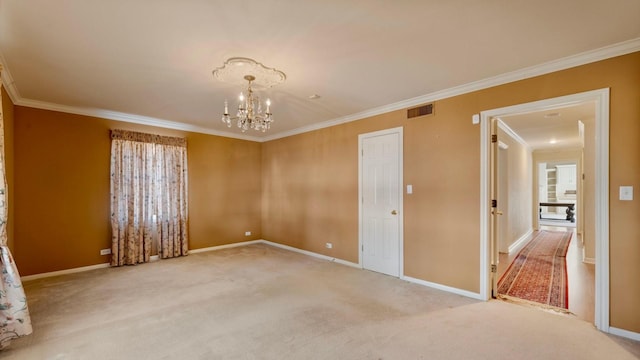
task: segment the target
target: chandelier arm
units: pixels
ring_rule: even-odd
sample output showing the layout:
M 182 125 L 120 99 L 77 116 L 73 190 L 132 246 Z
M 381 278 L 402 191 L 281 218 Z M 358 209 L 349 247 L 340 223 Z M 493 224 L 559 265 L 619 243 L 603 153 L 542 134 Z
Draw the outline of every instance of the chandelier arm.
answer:
M 248 81 L 247 88 L 247 95 L 245 98 L 241 92 L 238 105 L 237 116 L 231 117 L 228 111 L 228 104 L 225 99 L 225 110 L 221 121 L 229 127 L 232 127 L 232 122 L 236 122 L 238 127 L 244 132 L 250 128 L 259 131 L 265 132 L 269 129 L 273 119 L 270 109 L 271 101 L 267 98 L 266 105 L 266 112 L 263 107 L 259 96 L 254 96 L 252 87 L 252 83 L 255 79 L 255 76 L 251 75 L 245 75 L 244 79 Z

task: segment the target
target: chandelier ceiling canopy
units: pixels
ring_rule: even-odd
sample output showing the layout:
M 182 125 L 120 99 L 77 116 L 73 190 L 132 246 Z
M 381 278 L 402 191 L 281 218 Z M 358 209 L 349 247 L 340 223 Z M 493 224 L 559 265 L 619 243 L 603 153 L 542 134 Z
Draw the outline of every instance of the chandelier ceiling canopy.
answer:
M 214 77 L 220 81 L 236 85 L 241 85 L 246 83 L 245 76 L 250 75 L 254 77 L 253 86 L 258 89 L 265 89 L 282 83 L 286 80 L 286 76 L 283 72 L 276 69 L 268 67 L 252 59 L 243 57 L 231 57 L 220 67 L 216 68 L 213 72 Z
M 280 84 L 286 80 L 286 76 L 283 72 L 273 68 L 267 67 L 253 59 L 241 57 L 234 57 L 227 60 L 222 67 L 216 68 L 213 72 L 213 76 L 220 81 L 236 85 L 247 84 L 246 97 L 244 92 L 240 93 L 236 116 L 232 117 L 229 113 L 227 100 L 225 100 L 224 109 L 224 113 L 221 120 L 230 128 L 233 122 L 237 120 L 237 126 L 244 132 L 251 128 L 260 131 L 264 132 L 269 129 L 273 119 L 273 115 L 271 112 L 271 102 L 268 98 L 263 106 L 259 96 L 254 93 L 254 89 L 265 90 L 274 86 Z

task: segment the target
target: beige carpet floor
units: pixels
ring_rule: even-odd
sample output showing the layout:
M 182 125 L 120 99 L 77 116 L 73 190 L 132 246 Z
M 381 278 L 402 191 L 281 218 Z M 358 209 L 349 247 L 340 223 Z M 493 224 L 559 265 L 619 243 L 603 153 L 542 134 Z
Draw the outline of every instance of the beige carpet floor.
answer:
M 35 333 L 13 342 L 9 349 L 0 353 L 1 359 L 364 359 L 635 359 L 633 355 L 608 336 L 595 330 L 590 324 L 567 315 L 559 315 L 501 301 L 481 302 L 421 286 L 376 273 L 355 269 L 264 245 L 252 245 L 130 267 L 105 269 L 25 282 Z

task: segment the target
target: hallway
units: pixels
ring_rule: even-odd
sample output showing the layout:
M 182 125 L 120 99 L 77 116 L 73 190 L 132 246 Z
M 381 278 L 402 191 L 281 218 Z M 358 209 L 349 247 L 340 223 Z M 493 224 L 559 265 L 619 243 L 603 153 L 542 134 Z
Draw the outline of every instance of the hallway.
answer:
M 595 265 L 582 262 L 582 252 L 583 246 L 581 240 L 581 236 L 575 233 L 575 228 L 571 228 L 546 226 L 542 226 L 540 230 L 561 231 L 574 231 L 566 256 L 567 266 L 569 310 L 578 318 L 593 324 L 594 322 L 595 298 Z M 509 254 L 503 253 L 499 253 L 498 277 L 501 277 L 507 269 L 520 250 L 520 249 Z M 530 235 L 529 240 L 533 238 L 534 235 Z

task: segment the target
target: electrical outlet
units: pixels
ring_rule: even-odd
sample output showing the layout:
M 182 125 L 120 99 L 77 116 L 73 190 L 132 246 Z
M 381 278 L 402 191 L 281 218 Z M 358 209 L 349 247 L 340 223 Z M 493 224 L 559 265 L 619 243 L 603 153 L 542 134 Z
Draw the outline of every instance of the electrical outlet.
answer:
M 111 249 L 101 249 L 100 251 L 100 255 L 107 255 L 111 254 Z
M 326 248 L 331 249 L 332 249 L 333 246 L 332 243 L 326 243 Z
M 251 234 L 251 231 L 246 231 L 245 234 L 245 236 L 251 236 L 252 232 Z

